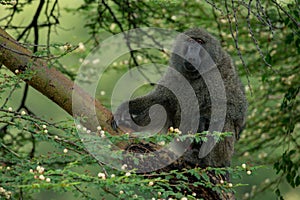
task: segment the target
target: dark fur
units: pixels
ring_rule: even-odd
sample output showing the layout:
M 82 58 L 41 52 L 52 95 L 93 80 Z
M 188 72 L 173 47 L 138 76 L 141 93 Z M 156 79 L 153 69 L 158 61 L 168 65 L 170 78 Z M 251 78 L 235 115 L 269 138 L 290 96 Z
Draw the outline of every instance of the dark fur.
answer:
M 229 166 L 234 149 L 234 142 L 244 127 L 247 105 L 243 87 L 230 57 L 221 47 L 219 42 L 210 34 L 204 30 L 198 28 L 186 31 L 185 34 L 194 39 L 200 38 L 205 43 L 200 45 L 208 52 L 220 73 L 225 87 L 226 95 L 226 100 L 227 110 L 222 108 L 218 109 L 221 112 L 226 112 L 225 124 L 222 131 L 231 132 L 235 133 L 233 137 L 227 137 L 223 140 L 217 143 L 209 154 L 203 158 L 199 158 L 199 150 L 202 144 L 192 144 L 191 146 L 182 157 L 184 161 L 189 163 L 194 166 L 206 167 L 207 166 L 218 167 Z M 161 84 L 171 85 L 178 81 L 172 70 L 168 70 L 154 90 L 145 96 L 134 99 L 129 101 L 129 112 L 132 115 L 126 114 L 128 110 L 125 106 L 128 102 L 122 103 L 114 114 L 117 126 L 125 126 L 136 131 L 146 131 L 139 126 L 144 126 L 150 123 L 149 108 L 156 104 L 162 105 L 166 111 L 167 119 L 161 131 L 165 133 L 170 126 L 179 127 L 180 125 L 181 108 L 175 94 L 165 87 L 161 86 Z M 170 67 L 174 68 L 182 74 L 188 81 L 195 92 L 197 98 L 200 111 L 200 118 L 196 119 L 193 118 L 194 114 L 190 112 L 191 120 L 198 120 L 199 124 L 197 132 L 208 130 L 211 120 L 211 110 L 212 100 L 207 86 L 202 76 L 209 76 L 210 72 L 201 74 L 196 71 L 191 72 L 185 70 L 184 65 L 185 59 L 178 55 L 173 53 L 170 60 Z M 184 47 L 187 43 L 185 36 L 179 35 L 174 45 L 174 50 L 178 52 L 185 51 Z M 187 95 L 185 101 L 190 105 L 194 105 L 195 102 L 189 102 L 191 98 Z M 154 116 L 160 116 L 160 110 L 155 110 L 152 114 Z M 205 68 L 205 62 L 198 67 Z M 213 119 L 217 121 L 223 119 Z M 217 84 L 215 87 L 219 87 Z

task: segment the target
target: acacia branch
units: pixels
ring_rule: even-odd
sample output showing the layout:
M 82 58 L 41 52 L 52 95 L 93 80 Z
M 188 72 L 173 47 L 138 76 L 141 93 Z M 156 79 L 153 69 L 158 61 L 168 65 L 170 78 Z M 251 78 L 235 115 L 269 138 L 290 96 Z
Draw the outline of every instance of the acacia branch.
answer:
M 33 55 L 33 53 L 21 45 L 6 32 L 0 28 L 0 64 L 4 65 L 14 73 L 18 72 L 20 73 L 29 72 L 33 74 L 30 80 L 23 80 L 31 86 L 50 99 L 72 116 L 77 117 L 83 117 L 87 119 L 84 125 L 91 130 L 95 130 L 98 124 L 102 126 L 108 132 L 113 135 L 117 135 L 118 133 L 112 129 L 111 125 L 112 117 L 112 113 L 97 100 L 92 97 L 80 87 L 76 85 L 59 71 L 52 67 L 48 67 L 46 61 Z M 72 95 L 76 94 L 76 102 L 73 102 Z M 72 109 L 72 105 L 77 107 L 76 111 Z M 94 114 L 92 113 L 96 113 L 96 118 Z M 96 112 L 93 112 L 95 108 Z M 97 121 L 93 120 L 97 119 Z

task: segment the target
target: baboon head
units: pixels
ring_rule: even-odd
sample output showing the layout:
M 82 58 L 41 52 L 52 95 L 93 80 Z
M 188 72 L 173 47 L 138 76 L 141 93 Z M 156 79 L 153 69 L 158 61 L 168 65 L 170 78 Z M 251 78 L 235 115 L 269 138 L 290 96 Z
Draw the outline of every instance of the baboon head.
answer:
M 179 35 L 176 39 L 170 61 L 170 66 L 173 67 L 184 75 L 188 78 L 198 78 L 200 74 L 198 74 L 204 72 L 215 66 L 219 63 L 223 56 L 221 47 L 219 42 L 210 34 L 203 29 L 199 28 L 195 28 L 187 31 Z

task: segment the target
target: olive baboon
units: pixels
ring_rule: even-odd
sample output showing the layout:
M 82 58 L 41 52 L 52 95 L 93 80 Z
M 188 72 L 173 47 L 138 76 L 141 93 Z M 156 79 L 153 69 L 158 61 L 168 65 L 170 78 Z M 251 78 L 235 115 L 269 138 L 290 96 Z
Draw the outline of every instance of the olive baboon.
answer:
M 193 143 L 186 151 L 182 157 L 184 161 L 189 163 L 194 166 L 206 167 L 207 166 L 218 167 L 229 166 L 234 149 L 234 143 L 244 126 L 247 106 L 246 100 L 243 87 L 229 55 L 222 49 L 220 43 L 210 34 L 201 28 L 195 28 L 187 31 L 179 35 L 175 42 L 173 51 L 170 60 L 170 66 L 169 68 L 154 90 L 145 96 L 130 100 L 121 104 L 114 114 L 115 126 L 128 128 L 138 132 L 143 131 L 151 130 L 166 132 L 169 127 L 183 127 L 181 131 L 186 132 L 191 131 L 182 124 L 182 113 L 185 111 L 181 104 L 184 103 L 190 107 L 195 106 L 200 109 L 191 109 L 188 112 L 189 119 L 184 122 L 196 121 L 197 126 L 195 131 L 199 132 L 206 131 L 218 131 L 218 126 L 223 125 L 219 131 L 229 132 L 233 132 L 234 136 L 229 136 L 218 142 L 214 147 L 204 154 L 199 151 L 203 147 L 204 143 Z M 196 102 L 190 95 L 185 95 L 185 88 L 180 87 L 181 82 L 177 76 L 175 70 L 180 73 L 192 88 L 196 98 Z M 178 90 L 182 94 L 180 99 L 176 98 Z M 224 90 L 224 95 L 218 94 L 222 89 L 221 84 Z M 213 106 L 216 106 L 214 117 L 212 114 Z M 172 85 L 176 85 L 177 89 L 172 89 Z M 163 111 L 160 106 L 164 107 Z M 223 113 L 224 119 L 221 118 Z

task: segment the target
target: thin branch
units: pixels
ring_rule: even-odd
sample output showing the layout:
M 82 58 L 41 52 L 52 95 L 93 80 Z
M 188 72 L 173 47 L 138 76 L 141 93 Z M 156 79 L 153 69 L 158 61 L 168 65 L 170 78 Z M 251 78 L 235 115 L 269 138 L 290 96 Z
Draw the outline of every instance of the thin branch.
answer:
M 250 75 L 250 72 L 243 58 L 242 54 L 240 50 L 238 39 L 238 20 L 236 15 L 236 11 L 234 6 L 234 2 L 233 0 L 231 1 L 232 5 L 233 14 L 235 21 L 235 35 L 234 33 L 232 25 L 232 20 L 231 22 L 230 14 L 228 6 L 227 0 L 225 0 L 225 6 L 227 19 L 229 23 L 230 32 L 232 37 L 234 41 L 235 47 L 237 51 L 239 57 L 241 61 L 243 66 L 247 73 L 248 74 Z M 247 76 L 247 81 L 250 89 L 252 95 L 252 91 L 249 76 Z
M 265 64 L 269 67 L 275 72 L 270 64 L 267 62 L 263 53 L 259 46 L 258 42 L 254 35 L 251 25 L 250 18 L 251 12 L 251 8 L 252 0 L 249 0 L 248 9 L 248 13 L 246 18 L 247 24 L 251 38 L 253 41 L 256 47 L 256 48 L 258 51 Z
M 278 8 L 284 12 L 286 16 L 287 15 L 298 27 L 299 28 L 300 27 L 300 23 L 293 17 L 284 9 L 283 8 L 283 7 L 274 0 L 271 0 L 276 6 Z

